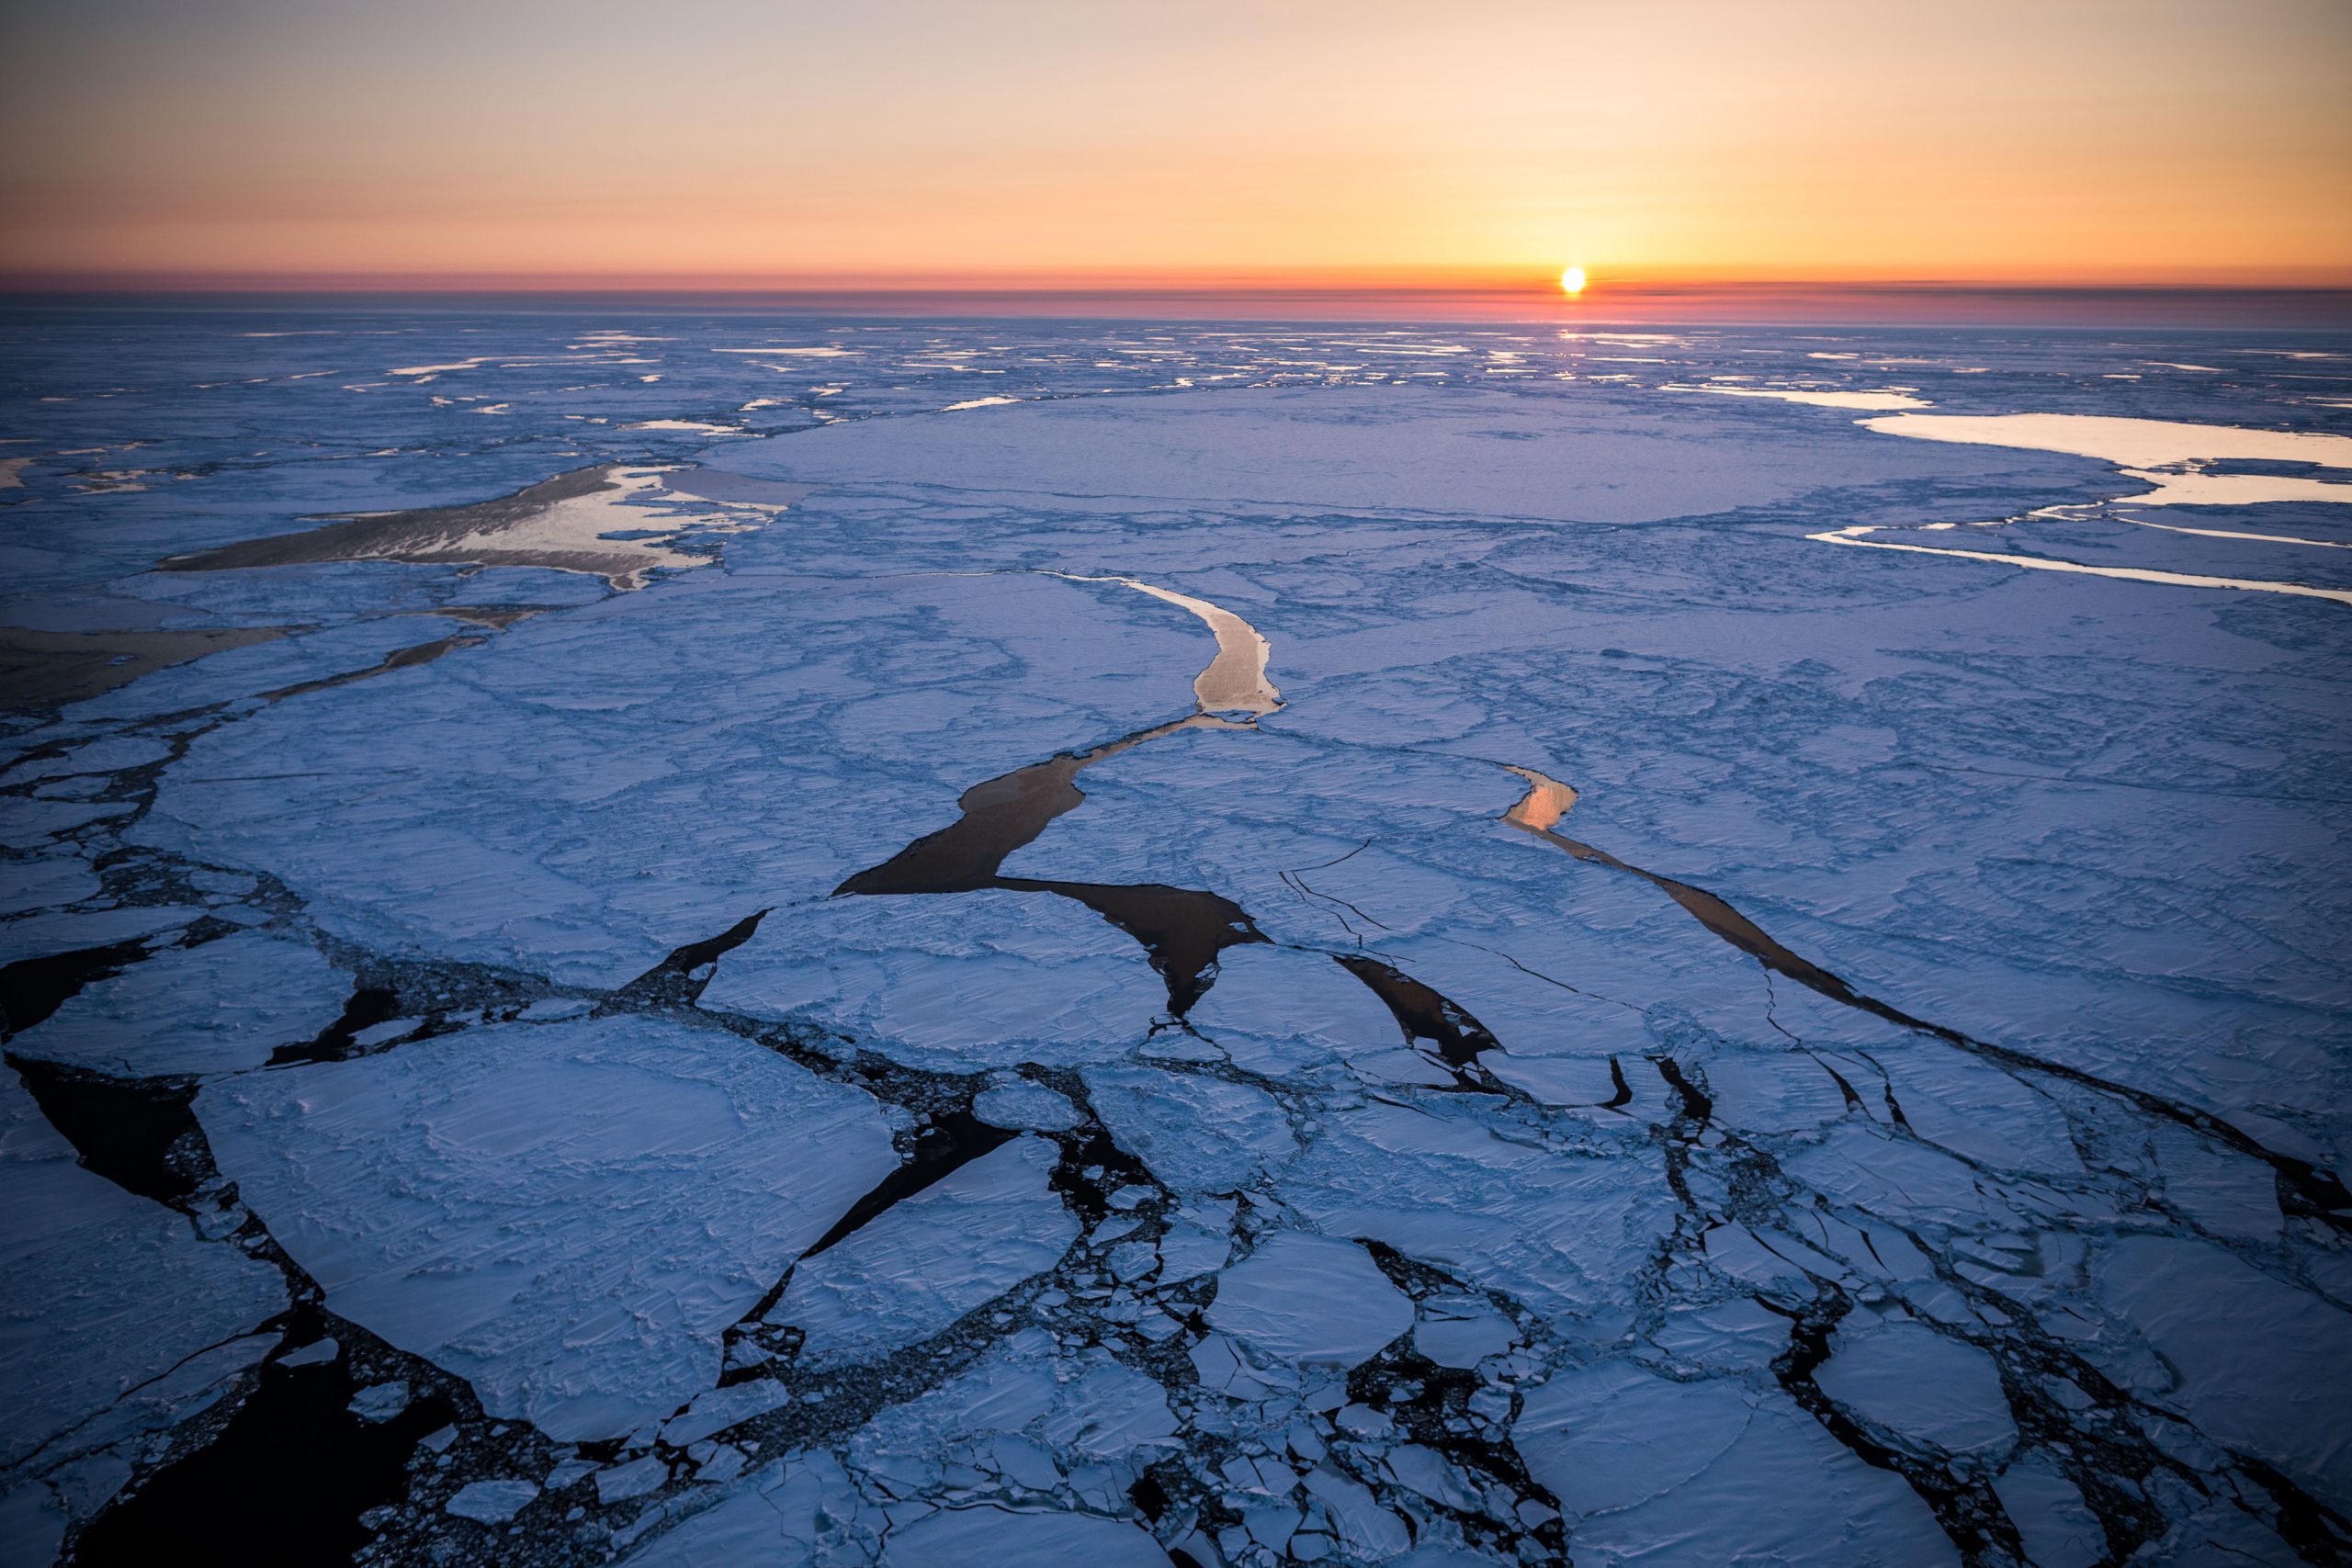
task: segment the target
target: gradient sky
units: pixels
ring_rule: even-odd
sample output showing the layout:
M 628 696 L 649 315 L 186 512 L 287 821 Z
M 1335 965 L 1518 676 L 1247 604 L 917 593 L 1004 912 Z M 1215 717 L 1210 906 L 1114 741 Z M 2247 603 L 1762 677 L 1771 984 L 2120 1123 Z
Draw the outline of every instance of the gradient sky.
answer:
M 1611 277 L 1928 278 L 2006 282 L 2332 282 L 2352 280 L 2352 12 L 2349 0 L 1744 0 L 1123 3 L 710 0 L 19 0 L 0 13 L 8 88 L 0 108 L 0 273 L 30 276 L 453 276 L 584 281 L 979 281 L 1470 270 L 1533 276 L 1573 260 Z

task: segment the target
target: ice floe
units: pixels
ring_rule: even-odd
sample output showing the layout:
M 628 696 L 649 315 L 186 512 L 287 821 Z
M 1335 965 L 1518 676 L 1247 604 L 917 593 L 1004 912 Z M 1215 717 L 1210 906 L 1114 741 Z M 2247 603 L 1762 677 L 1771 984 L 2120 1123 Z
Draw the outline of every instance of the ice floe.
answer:
M 1343 1368 L 1355 1366 L 1385 1348 L 1412 1325 L 1412 1308 L 1360 1245 L 1327 1236 L 1283 1231 L 1265 1239 L 1248 1258 L 1224 1270 L 1207 1316 L 1212 1325 L 1257 1350 L 1289 1362 Z
M 853 1201 L 897 1164 L 874 1101 L 732 1036 L 630 1017 L 510 1028 L 418 1043 L 388 1055 L 214 1081 L 196 1104 L 220 1166 L 339 1313 L 470 1381 L 493 1414 L 529 1419 L 560 1441 L 616 1436 L 674 1408 L 718 1377 L 720 1336 Z
M 0 1359 L 10 1417 L 0 1441 L 0 1489 L 25 1492 L 6 1507 L 7 1549 L 27 1560 L 47 1559 L 31 1542 L 44 1535 L 51 1551 L 68 1520 L 88 1517 L 130 1478 L 152 1437 L 220 1400 L 235 1377 L 260 1360 L 278 1341 L 264 1325 L 287 1306 L 286 1290 L 277 1269 L 236 1249 L 203 1240 L 185 1216 L 130 1193 L 76 1163 L 74 1148 L 49 1126 L 14 1072 L 0 1072 L 0 1186 L 6 1218 L 0 1221 Z
M 306 943 L 249 931 L 167 951 L 82 990 L 41 1024 L 17 1038 L 10 1048 L 33 1058 L 67 1063 L 122 1077 L 232 1072 L 265 1066 L 277 1050 L 308 1042 L 334 1023 L 351 989 L 351 977 Z
M 914 1197 L 901 1201 L 829 1249 L 800 1263 L 768 1320 L 799 1327 L 805 1336 L 802 1358 L 812 1364 L 873 1359 L 943 1330 L 964 1314 L 1004 1293 L 1026 1279 L 1052 1269 L 1079 1234 L 1079 1224 L 1046 1182 L 1058 1156 L 1052 1145 L 1023 1136 L 955 1170 Z
M 1043 894 L 982 891 L 938 897 L 843 897 L 778 912 L 746 944 L 725 956 L 702 999 L 706 1007 L 832 1030 L 909 1063 L 964 1071 L 1042 1060 L 1067 1063 L 1125 1055 L 1148 1033 L 1163 1005 L 1161 983 L 1132 940 L 1077 903 Z

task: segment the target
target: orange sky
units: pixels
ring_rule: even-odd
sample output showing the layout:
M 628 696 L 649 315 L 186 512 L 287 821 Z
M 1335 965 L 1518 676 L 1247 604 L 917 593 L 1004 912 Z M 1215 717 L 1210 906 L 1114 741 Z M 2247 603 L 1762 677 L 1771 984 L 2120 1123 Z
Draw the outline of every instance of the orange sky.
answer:
M 661 0 L 87 0 L 0 19 L 10 88 L 0 107 L 0 273 L 23 277 L 373 278 L 741 284 L 1542 276 L 1579 261 L 1596 276 L 2024 282 L 2352 282 L 2352 5 L 2339 0 L 2043 0 L 1963 5 L 1881 0 L 1623 0 L 1620 5 L 1189 0 L 1178 5 Z

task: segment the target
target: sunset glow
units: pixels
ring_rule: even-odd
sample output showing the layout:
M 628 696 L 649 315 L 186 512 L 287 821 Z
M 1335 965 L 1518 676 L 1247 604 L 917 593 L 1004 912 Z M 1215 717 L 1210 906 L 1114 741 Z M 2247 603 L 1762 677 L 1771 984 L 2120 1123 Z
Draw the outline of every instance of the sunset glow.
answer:
M 2002 283 L 2334 283 L 2352 274 L 2352 118 L 2340 112 L 2352 9 L 2318 0 L 2222 6 L 1740 4 L 1706 0 L 1659 7 L 1498 1 L 1460 13 L 1395 3 L 983 7 L 899 0 L 845 8 L 687 0 L 664 9 L 658 50 L 619 0 L 331 6 L 277 0 L 208 6 L 97 0 L 81 7 L 15 7 L 6 26 L 13 86 L 0 107 L 0 277 L 715 286 L 1083 286 L 1505 279 L 1540 299 L 1566 255 L 1608 255 L 1611 290 L 1661 279 L 1955 280 Z
M 1560 276 L 1560 287 L 1564 293 L 1572 296 L 1581 295 L 1587 286 L 1587 274 L 1583 267 L 1571 265 L 1566 268 Z

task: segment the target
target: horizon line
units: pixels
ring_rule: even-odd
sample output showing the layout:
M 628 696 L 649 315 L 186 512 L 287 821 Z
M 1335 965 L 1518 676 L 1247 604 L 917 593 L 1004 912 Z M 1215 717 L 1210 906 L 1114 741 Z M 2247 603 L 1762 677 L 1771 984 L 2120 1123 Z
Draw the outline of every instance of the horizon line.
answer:
M 0 304 L 60 308 L 182 304 L 226 309 L 368 302 L 426 309 L 540 305 L 908 317 L 1024 317 L 1324 321 L 1465 320 L 1562 326 L 1796 324 L 1958 325 L 2031 327 L 2352 330 L 2352 281 L 1973 280 L 1950 278 L 1600 277 L 1577 297 L 1562 293 L 1551 275 L 1460 270 L 1451 276 L 1362 270 L 1351 277 L 1292 274 L 1029 277 L 729 278 L 492 274 L 51 274 L 0 271 Z
M 0 292 L 643 292 L 1111 293 L 1132 292 L 1437 292 L 1561 299 L 1557 268 L 1437 266 L 1005 270 L 983 273 L 877 269 L 794 272 L 532 270 L 487 268 L 382 269 L 87 268 L 0 265 Z M 2352 292 L 2352 265 L 2338 267 L 2212 269 L 2191 274 L 2060 271 L 2027 275 L 1916 272 L 1787 273 L 1650 268 L 1619 273 L 1591 267 L 1586 295 L 1778 290 L 2034 292 Z

